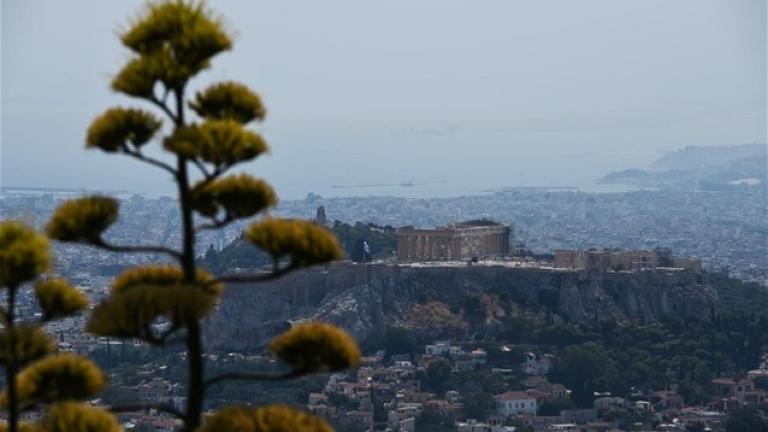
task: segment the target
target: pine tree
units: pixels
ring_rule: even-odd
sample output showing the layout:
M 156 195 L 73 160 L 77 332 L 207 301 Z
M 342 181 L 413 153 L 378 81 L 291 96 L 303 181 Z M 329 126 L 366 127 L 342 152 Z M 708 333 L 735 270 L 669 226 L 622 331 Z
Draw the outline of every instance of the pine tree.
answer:
M 170 132 L 161 138 L 162 120 L 149 110 L 120 107 L 112 108 L 96 118 L 88 129 L 85 146 L 114 154 L 122 154 L 170 173 L 178 188 L 182 243 L 180 250 L 160 245 L 123 246 L 108 242 L 102 235 L 118 218 L 118 201 L 102 195 L 69 200 L 56 209 L 45 230 L 55 240 L 83 244 L 120 253 L 152 253 L 166 255 L 175 265 L 157 264 L 130 269 L 115 279 L 109 297 L 94 308 L 86 330 L 104 337 L 137 338 L 158 347 L 179 339 L 184 341 L 188 361 L 187 406 L 183 413 L 163 404 L 138 404 L 110 408 L 115 412 L 157 409 L 180 417 L 186 431 L 330 431 L 325 421 L 281 404 L 255 408 L 233 407 L 219 411 L 205 420 L 201 416 L 208 387 L 229 380 L 262 380 L 291 379 L 311 373 L 341 370 L 358 365 L 360 353 L 353 339 L 341 329 L 322 323 L 301 324 L 276 337 L 268 347 L 291 369 L 280 375 L 233 373 L 207 378 L 204 371 L 201 320 L 212 310 L 227 283 L 256 282 L 274 279 L 298 269 L 339 259 L 342 251 L 335 237 L 326 229 L 310 222 L 263 217 L 244 231 L 244 238 L 271 255 L 274 270 L 262 274 L 213 276 L 196 265 L 195 234 L 203 230 L 221 229 L 235 221 L 256 216 L 278 203 L 276 194 L 265 181 L 246 174 L 230 174 L 232 168 L 263 155 L 268 149 L 266 141 L 247 125 L 263 120 L 267 112 L 259 96 L 242 84 L 230 82 L 215 83 L 187 100 L 187 86 L 193 77 L 210 66 L 212 58 L 232 48 L 231 38 L 224 25 L 202 3 L 185 0 L 171 0 L 151 4 L 119 38 L 133 55 L 112 81 L 112 89 L 145 102 L 170 120 Z M 146 155 L 143 149 L 153 141 L 161 141 L 164 149 L 172 154 L 172 163 Z M 159 319 L 168 320 L 168 328 L 160 332 L 152 326 Z M 68 405 L 59 409 L 74 412 Z

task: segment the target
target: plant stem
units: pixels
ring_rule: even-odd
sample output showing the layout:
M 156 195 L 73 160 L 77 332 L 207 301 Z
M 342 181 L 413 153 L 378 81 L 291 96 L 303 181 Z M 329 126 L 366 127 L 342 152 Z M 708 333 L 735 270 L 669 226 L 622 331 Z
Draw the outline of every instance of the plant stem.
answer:
M 294 379 L 306 375 L 305 373 L 294 371 L 283 373 L 258 373 L 234 372 L 222 374 L 205 381 L 206 388 L 220 382 L 232 380 L 245 380 L 268 381 L 281 381 Z
M 200 424 L 203 405 L 205 388 L 203 382 L 203 368 L 202 349 L 200 324 L 196 319 L 189 322 L 188 329 L 188 336 L 186 340 L 189 360 L 189 383 L 187 410 L 185 423 L 186 431 L 191 432 L 197 429 Z
M 201 333 L 200 324 L 196 316 L 190 316 L 186 318 L 187 330 L 186 344 L 189 370 L 187 405 L 184 427 L 187 432 L 193 432 L 200 426 L 205 390 L 203 382 L 203 366 Z M 191 285 L 195 283 L 196 275 L 193 216 L 192 212 L 187 159 L 182 156 L 178 156 L 176 170 L 182 222 L 182 252 L 181 263 L 185 281 Z M 184 89 L 180 88 L 174 92 L 176 99 L 176 113 L 177 127 L 183 127 L 185 122 L 184 117 Z
M 127 253 L 156 253 L 168 255 L 180 261 L 182 258 L 182 254 L 172 249 L 161 246 L 146 246 L 142 245 L 136 246 L 127 246 L 115 245 L 107 242 L 100 238 L 89 241 L 88 245 L 114 252 Z
M 17 287 L 8 287 L 8 305 L 6 325 L 6 330 L 8 333 L 9 348 L 6 369 L 6 381 L 8 388 L 9 429 L 9 432 L 16 432 L 18 427 L 18 407 L 16 383 L 16 347 L 17 349 L 15 330 L 15 309 L 16 291 Z

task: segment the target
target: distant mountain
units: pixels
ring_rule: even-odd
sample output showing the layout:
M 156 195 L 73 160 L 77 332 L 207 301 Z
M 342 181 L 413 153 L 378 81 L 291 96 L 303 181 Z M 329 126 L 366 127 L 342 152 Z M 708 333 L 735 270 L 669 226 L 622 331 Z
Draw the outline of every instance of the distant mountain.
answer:
M 748 159 L 762 159 L 764 162 L 766 158 L 766 144 L 756 144 L 752 144 L 725 146 L 689 146 L 684 149 L 667 153 L 653 163 L 651 168 L 661 170 L 684 170 L 695 171 L 721 167 L 736 163 Z
M 640 184 L 644 185 L 649 182 L 654 183 L 653 176 L 646 171 L 641 169 L 633 168 L 624 170 L 612 172 L 603 177 L 600 181 L 600 183 L 609 184 L 632 184 L 636 185 Z
M 744 187 L 765 187 L 768 161 L 767 148 L 765 144 L 749 144 L 732 146 L 689 146 L 682 150 L 667 153 L 657 160 L 646 170 L 636 168 L 612 172 L 602 178 L 598 183 L 607 184 L 627 184 L 637 186 L 664 189 L 693 190 L 727 190 Z

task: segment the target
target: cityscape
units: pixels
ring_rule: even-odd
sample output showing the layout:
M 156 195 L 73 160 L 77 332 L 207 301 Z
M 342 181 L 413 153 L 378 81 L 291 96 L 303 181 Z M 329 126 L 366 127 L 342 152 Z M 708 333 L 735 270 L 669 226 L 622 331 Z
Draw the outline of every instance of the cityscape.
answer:
M 370 351 L 356 371 L 320 376 L 285 392 L 285 402 L 304 405 L 310 412 L 331 420 L 338 430 L 454 430 L 464 432 L 526 430 L 571 430 L 588 431 L 641 430 L 651 424 L 658 430 L 695 430 L 708 427 L 714 430 L 726 423 L 728 411 L 743 404 L 762 405 L 768 397 L 768 359 L 765 350 L 743 375 L 726 368 L 721 376 L 710 370 L 705 396 L 673 383 L 615 395 L 604 388 L 590 400 L 591 405 L 574 404 L 573 390 L 549 373 L 561 363 L 564 350 L 541 336 L 524 341 L 499 337 L 482 337 L 470 330 L 455 337 L 437 340 L 401 334 L 411 345 Z M 764 190 L 746 187 L 737 194 L 653 191 L 601 194 L 549 191 L 503 191 L 490 194 L 439 199 L 367 198 L 328 198 L 312 195 L 303 200 L 282 202 L 275 212 L 282 216 L 316 219 L 321 205 L 325 225 L 339 219 L 399 227 L 410 225 L 429 227 L 474 218 L 503 221 L 509 225 L 507 243 L 492 242 L 494 252 L 471 249 L 470 255 L 484 257 L 475 265 L 575 271 L 588 265 L 568 250 L 670 250 L 684 262 L 682 272 L 716 274 L 760 287 L 767 299 L 766 268 L 759 252 L 766 249 Z M 50 324 L 46 329 L 56 336 L 60 349 L 89 355 L 107 366 L 116 387 L 106 393 L 101 403 L 113 404 L 136 394 L 140 401 L 184 407 L 183 386 L 171 364 L 180 353 L 150 354 L 146 343 L 98 338 L 83 332 L 85 317 L 77 316 Z M 152 254 L 120 255 L 92 248 L 56 243 L 56 273 L 65 276 L 95 304 L 107 297 L 112 278 L 132 265 L 168 262 L 167 258 Z M 178 216 L 172 199 L 125 195 L 121 200 L 121 218 L 105 237 L 115 244 L 129 244 L 135 238 L 171 247 L 178 246 Z M 6 190 L 2 197 L 3 219 L 17 219 L 39 227 L 49 219 L 55 207 L 70 196 L 66 193 L 39 191 L 35 193 Z M 257 370 L 275 368 L 274 360 L 254 346 L 251 350 L 207 353 L 208 367 L 214 370 L 237 366 Z M 123 423 L 139 430 L 172 431 L 181 424 L 173 416 L 147 413 L 121 414 Z M 372 251 L 374 258 L 357 265 L 412 265 L 432 260 L 438 268 L 466 258 L 417 258 L 398 257 L 396 248 L 391 251 Z M 221 250 L 238 240 L 245 221 L 212 235 L 198 237 L 198 250 Z M 644 272 L 663 265 L 653 253 L 640 264 L 606 264 L 605 271 Z M 243 400 L 251 392 L 230 390 L 210 402 L 215 406 Z M 33 296 L 23 297 L 18 308 L 20 316 L 41 314 Z M 463 310 L 457 315 L 445 310 L 443 320 L 456 320 L 457 327 L 465 326 L 471 311 Z M 229 320 L 221 308 L 215 320 Z
M 764 0 L 629 1 L 595 0 L 508 1 L 421 0 L 417 2 L 166 0 L 1 0 L 0 149 L 0 432 L 768 432 L 768 3 Z

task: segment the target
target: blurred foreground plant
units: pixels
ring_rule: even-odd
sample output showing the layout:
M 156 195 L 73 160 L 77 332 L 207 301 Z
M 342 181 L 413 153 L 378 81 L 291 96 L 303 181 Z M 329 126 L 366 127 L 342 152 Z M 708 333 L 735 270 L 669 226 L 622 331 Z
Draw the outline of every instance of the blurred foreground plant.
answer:
M 131 269 L 114 280 L 110 297 L 95 307 L 86 329 L 101 336 L 141 339 L 154 346 L 180 340 L 184 342 L 188 360 L 187 405 L 183 413 L 163 404 L 138 404 L 111 408 L 114 412 L 159 409 L 182 418 L 185 431 L 192 432 L 201 426 L 206 389 L 219 382 L 237 379 L 269 380 L 294 378 L 308 373 L 334 371 L 356 366 L 360 356 L 357 346 L 346 332 L 327 324 L 316 323 L 299 326 L 276 338 L 270 347 L 292 370 L 280 375 L 231 373 L 213 377 L 204 376 L 201 321 L 213 308 L 227 283 L 268 281 L 307 266 L 326 263 L 341 258 L 341 249 L 334 235 L 322 227 L 302 221 L 265 218 L 247 228 L 245 238 L 273 256 L 273 271 L 251 275 L 225 275 L 216 277 L 196 268 L 195 234 L 203 230 L 220 229 L 237 220 L 258 215 L 278 203 L 276 195 L 266 182 L 246 174 L 227 174 L 234 166 L 255 159 L 269 150 L 262 136 L 246 126 L 251 122 L 263 120 L 266 110 L 259 97 L 244 85 L 232 82 L 215 83 L 187 100 L 188 80 L 209 67 L 212 57 L 231 48 L 231 38 L 222 23 L 198 1 L 174 0 L 150 3 L 120 39 L 133 55 L 111 83 L 114 90 L 147 102 L 170 121 L 170 131 L 160 140 L 164 149 L 173 155 L 172 163 L 146 155 L 143 148 L 159 136 L 163 121 L 152 112 L 134 108 L 114 107 L 97 117 L 87 131 L 86 145 L 106 152 L 123 154 L 168 172 L 177 185 L 181 222 L 181 250 L 158 245 L 125 246 L 109 243 L 102 235 L 118 217 L 118 202 L 108 197 L 94 196 L 67 201 L 55 211 L 46 228 L 50 237 L 59 241 L 80 243 L 116 252 L 165 254 L 177 265 L 153 265 Z M 231 408 L 215 414 L 206 423 L 202 430 L 233 431 L 325 431 L 330 429 L 324 421 L 282 406 L 257 408 Z M 157 320 L 165 320 L 165 329 L 157 330 Z M 198 117 L 191 120 L 189 109 Z
M 3 329 L 0 333 L 0 365 L 5 371 L 5 389 L 0 395 L 0 406 L 8 410 L 8 423 L 0 426 L 0 431 L 20 432 L 41 430 L 48 431 L 80 431 L 95 430 L 108 432 L 120 430 L 117 420 L 105 410 L 86 406 L 79 402 L 93 397 L 106 387 L 106 377 L 96 365 L 86 358 L 67 353 L 57 353 L 56 344 L 42 328 L 44 324 L 82 311 L 88 304 L 86 296 L 62 279 L 40 278 L 50 267 L 50 254 L 47 237 L 16 221 L 0 222 L 0 286 L 6 294 L 6 306 L 0 310 Z M 17 315 L 18 293 L 34 281 L 34 293 L 42 311 L 41 319 L 21 320 Z M 41 425 L 19 422 L 19 416 L 23 411 L 48 407 Z

